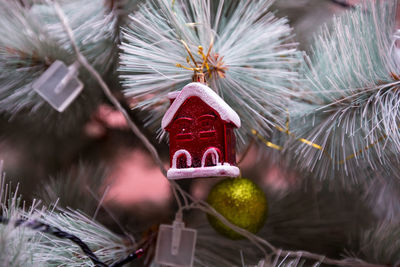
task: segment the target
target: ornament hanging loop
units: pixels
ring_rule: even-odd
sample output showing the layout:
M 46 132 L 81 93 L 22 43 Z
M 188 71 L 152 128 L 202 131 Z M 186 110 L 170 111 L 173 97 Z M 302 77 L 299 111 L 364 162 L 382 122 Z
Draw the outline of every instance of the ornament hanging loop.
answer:
M 198 53 L 202 58 L 202 63 L 201 67 L 195 59 L 189 47 L 185 41 L 181 39 L 181 41 L 187 52 L 189 56 L 188 58 L 187 56 L 187 63 L 188 63 L 190 67 L 189 68 L 182 65 L 178 63 L 176 66 L 179 67 L 189 70 L 193 70 L 194 72 L 192 79 L 193 82 L 198 82 L 207 85 L 205 75 L 203 71 L 205 67 L 208 72 L 210 77 L 211 77 L 211 71 L 208 63 L 208 59 L 210 55 L 211 50 L 213 46 L 213 40 L 212 40 L 208 49 L 207 54 L 204 54 L 202 46 L 198 46 Z M 190 60 L 193 62 L 194 66 L 191 65 Z
M 198 82 L 206 85 L 207 84 L 206 82 L 204 73 L 195 71 L 192 77 L 192 81 L 194 82 Z

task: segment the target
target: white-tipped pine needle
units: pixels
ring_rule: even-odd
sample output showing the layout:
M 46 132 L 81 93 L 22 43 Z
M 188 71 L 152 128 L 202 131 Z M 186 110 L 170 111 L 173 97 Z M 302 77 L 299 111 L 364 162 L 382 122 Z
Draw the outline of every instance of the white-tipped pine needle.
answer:
M 299 138 L 304 138 L 323 147 L 319 149 L 294 140 L 300 166 L 313 172 L 317 178 L 339 180 L 345 183 L 362 181 L 371 176 L 369 171 L 384 168 L 391 170 L 390 164 L 385 164 L 394 151 L 400 151 L 400 134 L 398 130 L 400 115 L 400 94 L 398 90 L 400 85 L 400 63 L 395 46 L 395 20 L 397 1 L 366 1 L 353 9 L 349 10 L 339 17 L 335 17 L 330 30 L 326 25 L 315 39 L 309 66 L 304 69 L 304 97 L 308 99 L 310 104 L 294 105 L 289 112 L 292 120 L 291 129 Z
M 0 175 L 0 202 L 1 218 L 2 224 L 0 224 L 0 254 L 1 266 L 94 266 L 92 261 L 84 254 L 79 246 L 67 239 L 61 239 L 49 234 L 27 228 L 22 225 L 16 227 L 14 223 L 17 219 L 30 220 L 37 220 L 44 223 L 73 235 L 85 242 L 101 261 L 111 264 L 126 257 L 130 253 L 134 250 L 134 240 L 121 237 L 115 234 L 91 218 L 78 211 L 68 210 L 59 210 L 39 208 L 40 202 L 34 201 L 28 209 L 23 208 L 24 204 L 17 191 L 19 187 L 13 192 L 10 185 L 5 182 L 5 177 Z
M 219 94 L 241 117 L 242 123 L 239 139 L 244 144 L 246 135 L 253 128 L 266 135 L 272 124 L 282 122 L 281 114 L 286 106 L 287 98 L 293 94 L 292 87 L 298 77 L 296 70 L 298 66 L 300 55 L 291 41 L 292 32 L 285 19 L 276 18 L 269 10 L 272 0 L 235 1 L 227 0 L 223 1 L 199 0 L 188 1 L 148 0 L 135 14 L 130 17 L 131 21 L 123 31 L 123 37 L 120 70 L 126 97 L 135 97 L 137 103 L 134 107 L 150 110 L 152 115 L 148 117 L 147 125 L 156 125 L 160 130 L 160 119 L 168 106 L 167 93 L 179 90 L 192 80 L 193 71 L 178 66 L 190 67 L 187 59 L 189 55 L 182 42 L 187 44 L 196 62 L 201 65 L 205 56 L 207 63 L 203 69 L 209 86 Z M 204 50 L 203 56 L 197 53 L 199 46 Z M 204 55 L 213 43 L 209 56 Z M 190 65 L 195 65 L 189 57 Z
M 39 220 L 76 236 L 86 243 L 101 261 L 110 264 L 124 258 L 134 250 L 133 244 L 129 244 L 129 240 L 123 238 L 115 234 L 102 225 L 82 213 L 77 211 L 68 210 L 55 212 L 43 211 L 36 211 Z M 88 257 L 84 256 L 80 248 L 68 240 L 56 238 L 50 235 L 41 234 L 40 242 L 36 243 L 34 254 L 34 262 L 39 266 L 58 266 L 62 265 L 69 266 L 94 266 Z

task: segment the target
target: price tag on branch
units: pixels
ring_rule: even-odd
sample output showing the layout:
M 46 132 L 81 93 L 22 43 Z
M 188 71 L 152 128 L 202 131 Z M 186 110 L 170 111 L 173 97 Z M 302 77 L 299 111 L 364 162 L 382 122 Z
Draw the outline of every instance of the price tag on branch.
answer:
M 79 66 L 77 62 L 67 67 L 62 61 L 56 60 L 32 85 L 33 89 L 55 109 L 60 112 L 63 112 L 77 97 L 83 89 L 83 84 L 78 78 L 78 66 Z
M 197 236 L 197 231 L 194 229 L 186 228 L 181 220 L 177 219 L 170 225 L 160 225 L 158 235 L 157 241 L 155 258 L 155 262 L 162 265 L 166 265 L 176 267 L 189 267 L 193 266 L 195 247 Z

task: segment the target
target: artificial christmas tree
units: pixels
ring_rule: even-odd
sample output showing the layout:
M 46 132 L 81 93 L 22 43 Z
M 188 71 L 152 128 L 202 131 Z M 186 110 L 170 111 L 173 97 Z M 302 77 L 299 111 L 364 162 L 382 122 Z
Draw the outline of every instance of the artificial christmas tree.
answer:
M 116 1 L 106 0 L 14 1 L 0 0 L 0 152 L 8 178 L 20 181 L 18 188 L 6 182 L 1 169 L 0 266 L 142 266 L 333 266 L 398 266 L 400 261 L 399 228 L 400 211 L 398 167 L 399 163 L 398 103 L 400 67 L 396 18 L 398 0 L 363 1 L 359 4 L 336 1 L 316 1 L 224 0 L 168 0 Z M 175 172 L 184 172 L 192 167 L 214 168 L 224 166 L 235 167 L 235 173 L 209 172 L 214 179 L 197 179 L 204 175 L 190 174 L 194 179 L 168 180 L 168 141 L 171 145 L 171 162 Z M 321 20 L 311 9 L 320 7 L 338 15 L 318 32 L 311 33 L 316 20 Z M 218 234 L 207 221 L 207 215 L 219 230 L 245 240 L 232 240 Z M 186 157 L 186 164 L 175 154 L 183 149 L 190 152 L 192 163 Z M 208 86 L 190 82 L 194 73 L 201 74 Z M 289 25 L 292 20 L 299 35 L 303 52 L 298 49 L 297 39 Z M 243 176 L 252 178 L 259 186 L 246 187 Z M 219 181 L 215 176 L 241 176 L 213 185 Z M 289 15 L 290 20 L 273 14 L 274 8 L 280 8 L 279 15 Z M 232 132 L 238 126 L 236 148 Z M 268 217 L 264 225 L 267 209 L 264 193 L 268 196 Z M 314 35 L 313 45 L 306 43 Z M 179 137 L 187 143 L 178 145 Z M 240 185 L 220 187 L 227 183 Z

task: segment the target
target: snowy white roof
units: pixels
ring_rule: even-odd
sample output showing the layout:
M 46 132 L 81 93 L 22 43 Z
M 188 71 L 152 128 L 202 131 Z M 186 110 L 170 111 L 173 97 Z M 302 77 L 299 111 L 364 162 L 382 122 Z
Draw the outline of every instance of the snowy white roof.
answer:
M 180 92 L 181 91 L 173 91 L 175 92 L 171 92 L 167 94 L 168 99 L 176 99 Z
M 224 121 L 233 123 L 236 127 L 240 127 L 241 123 L 240 119 L 237 113 L 220 97 L 211 89 L 205 85 L 197 82 L 193 82 L 185 86 L 179 93 L 176 98 L 167 111 L 164 116 L 162 120 L 162 128 L 165 129 L 170 123 L 173 119 L 176 113 L 187 98 L 195 96 L 198 97 L 204 102 L 216 111 L 217 111 L 222 120 Z

